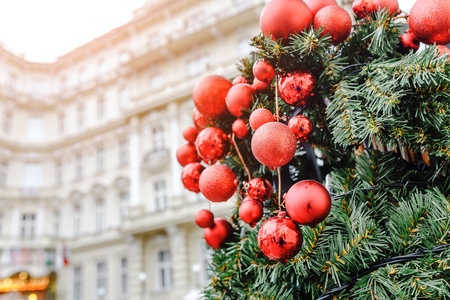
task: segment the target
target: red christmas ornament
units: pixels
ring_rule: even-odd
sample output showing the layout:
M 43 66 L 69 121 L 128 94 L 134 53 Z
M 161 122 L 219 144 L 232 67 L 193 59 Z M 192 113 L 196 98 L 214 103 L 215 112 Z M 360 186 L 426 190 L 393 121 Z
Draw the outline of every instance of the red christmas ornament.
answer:
M 272 0 L 262 10 L 260 17 L 260 27 L 265 36 L 273 39 L 274 40 L 283 39 L 283 42 L 287 44 L 289 35 L 298 33 L 309 27 L 312 21 L 313 16 L 308 6 L 301 0 Z
M 193 122 L 196 128 L 200 131 L 205 128 L 206 128 L 210 125 L 213 125 L 213 122 L 209 121 L 208 120 L 208 119 L 195 108 L 194 107 L 192 118 L 193 118 Z
M 306 101 L 311 97 L 316 86 L 316 81 L 314 77 L 310 72 L 306 71 L 296 71 L 296 72 L 284 74 L 281 76 L 278 82 L 278 90 L 282 99 L 287 103 L 294 106 L 298 106 L 305 105 Z
M 275 70 L 273 66 L 271 65 L 266 61 L 261 59 L 256 62 L 253 66 L 253 71 L 254 77 L 263 82 L 267 84 L 271 82 L 275 75 Z
M 313 124 L 309 118 L 303 115 L 297 115 L 290 119 L 288 123 L 288 126 L 292 131 L 298 140 L 303 141 L 308 139 L 312 132 L 313 128 Z
M 314 227 L 328 216 L 331 208 L 331 196 L 325 187 L 317 181 L 311 180 L 304 180 L 294 184 L 284 196 L 286 210 L 290 217 L 296 222 L 303 225 Z
M 235 120 L 232 125 L 232 130 L 236 137 L 243 139 L 249 136 L 249 133 L 250 131 L 245 122 L 243 119 L 242 119 L 239 118 Z
M 205 168 L 204 166 L 197 162 L 193 162 L 186 165 L 183 169 L 181 177 L 182 179 L 183 184 L 188 190 L 193 192 L 198 193 L 200 192 L 199 185 L 199 179 L 201 174 Z
M 370 14 L 371 13 L 376 11 L 377 7 L 374 1 L 375 0 L 354 0 L 352 5 L 352 9 L 356 16 L 360 18 L 364 18 Z
M 313 20 L 313 28 L 317 30 L 323 27 L 321 34 L 321 36 L 328 34 L 331 36 L 332 42 L 335 46 L 346 39 L 349 35 L 351 31 L 352 27 L 352 21 L 350 16 L 346 10 L 336 5 L 327 6 L 318 11 Z
M 251 143 L 251 149 L 256 159 L 262 164 L 273 170 L 288 163 L 295 155 L 297 144 L 296 138 L 290 129 L 284 124 L 277 122 L 270 122 L 259 127 L 254 134 Z
M 438 57 L 442 57 L 440 56 L 447 54 L 449 55 L 448 58 L 450 61 L 450 49 L 447 47 L 443 45 L 437 45 L 435 50 L 438 55 Z
M 432 44 L 434 43 L 442 45 L 450 43 L 450 1 L 446 0 L 418 0 L 412 8 L 409 17 L 409 24 L 411 32 L 415 35 L 418 40 L 426 44 Z
M 177 150 L 176 156 L 179 163 L 183 167 L 190 163 L 195 162 L 199 162 L 202 160 L 201 159 L 197 152 L 196 146 L 187 142 L 180 145 Z
M 389 14 L 392 16 L 396 15 L 398 13 L 399 7 L 398 0 L 374 0 L 375 8 L 375 12 L 380 7 L 383 9 L 388 10 Z
M 256 78 L 254 78 L 252 86 L 255 90 L 260 92 L 266 90 L 268 88 L 269 84 L 259 80 Z
M 252 97 L 256 94 L 256 90 L 250 85 L 246 83 L 240 83 L 232 86 L 229 90 L 226 97 L 226 102 L 227 108 L 231 114 L 237 117 L 242 116 L 244 109 L 250 109 L 252 105 Z
M 213 202 L 222 202 L 226 201 L 234 195 L 238 182 L 236 178 L 235 174 L 229 167 L 222 165 L 213 165 L 206 168 L 202 173 L 199 180 L 199 187 L 202 194 L 209 200 Z
M 338 5 L 336 1 L 334 0 L 307 0 L 306 3 L 310 9 L 314 17 L 318 11 L 324 7 L 334 5 L 332 6 L 336 6 Z
M 273 114 L 268 109 L 262 108 L 258 108 L 252 112 L 249 118 L 249 123 L 252 129 L 255 131 L 261 126 L 269 122 L 274 122 L 275 118 Z
M 195 222 L 197 225 L 198 226 L 202 228 L 210 228 L 214 226 L 214 216 L 212 212 L 208 210 L 204 209 L 199 211 L 198 211 L 195 217 Z
M 417 39 L 414 34 L 409 31 L 411 30 L 406 30 L 406 32 L 402 35 L 400 37 L 399 51 L 404 54 L 406 54 L 410 52 L 411 49 L 414 53 L 417 52 L 420 46 L 420 42 Z
M 247 197 L 240 206 L 239 209 L 239 216 L 243 222 L 244 222 L 248 224 L 252 227 L 256 227 L 254 226 L 260 221 L 263 216 L 263 207 L 261 203 L 261 202 L 252 199 Z
M 207 244 L 214 249 L 218 249 L 224 247 L 226 243 L 232 241 L 233 237 L 233 228 L 231 224 L 226 220 L 217 217 L 214 221 L 214 225 L 210 228 L 204 228 L 204 237 Z
M 183 132 L 183 136 L 189 143 L 194 144 L 196 140 L 197 136 L 199 132 L 196 127 L 190 126 L 188 127 L 186 127 Z
M 273 189 L 272 185 L 267 179 L 259 178 L 253 178 L 246 184 L 246 188 L 248 196 L 249 197 L 254 200 L 259 200 L 257 201 L 263 202 L 268 199 L 272 195 L 273 191 Z
M 210 120 L 214 120 L 219 118 L 228 114 L 228 112 L 225 101 L 225 98 L 229 89 L 231 88 L 232 84 L 229 80 L 222 76 L 215 75 L 211 75 L 201 79 L 195 86 L 193 92 L 193 99 L 195 106 L 198 110 L 201 113 Z
M 291 219 L 287 217 L 285 212 L 281 212 L 276 216 L 271 218 L 264 222 L 259 230 L 257 239 L 261 251 L 270 259 L 278 261 L 284 264 L 291 258 L 295 256 L 300 250 L 303 243 L 303 237 L 302 232 L 298 226 Z
M 235 77 L 233 81 L 232 82 L 233 85 L 240 83 L 248 83 L 247 79 L 243 76 L 241 75 L 236 77 Z
M 196 145 L 199 156 L 206 162 L 209 164 L 214 164 L 218 160 L 223 158 L 228 152 L 230 147 L 230 143 L 227 136 L 224 131 L 219 128 L 215 127 L 208 127 L 201 131 L 198 135 L 196 141 Z

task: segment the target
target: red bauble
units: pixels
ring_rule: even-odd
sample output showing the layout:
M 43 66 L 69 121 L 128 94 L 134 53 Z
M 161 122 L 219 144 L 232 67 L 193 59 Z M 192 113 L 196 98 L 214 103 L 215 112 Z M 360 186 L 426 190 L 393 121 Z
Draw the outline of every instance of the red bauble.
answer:
M 186 142 L 179 146 L 177 150 L 176 156 L 179 163 L 183 167 L 190 163 L 195 162 L 200 162 L 201 160 L 200 156 L 198 154 L 196 147 L 192 144 L 188 142 Z
M 306 71 L 296 71 L 296 72 L 284 74 L 281 76 L 278 82 L 278 90 L 282 99 L 287 103 L 291 105 L 298 106 L 305 105 L 306 101 L 311 97 L 316 86 L 316 81 L 314 77 L 310 72 Z
M 197 136 L 199 132 L 196 127 L 190 126 L 188 127 L 186 127 L 183 132 L 183 137 L 190 143 L 194 144 L 196 140 Z
M 331 208 L 331 197 L 327 189 L 323 185 L 316 181 L 312 180 L 305 180 L 295 183 L 284 196 L 286 210 L 289 216 L 296 222 L 303 225 L 314 227 L 328 216 Z
M 250 198 L 245 198 L 242 204 L 240 205 L 239 210 L 239 216 L 243 222 L 244 222 L 248 224 L 252 227 L 256 227 L 254 226 L 260 221 L 263 216 L 263 207 L 261 203 L 261 202 L 254 200 Z
M 239 118 L 235 120 L 232 125 L 232 130 L 236 137 L 243 139 L 249 136 L 249 133 L 250 131 L 245 122 L 243 119 L 242 119 Z
M 214 164 L 218 160 L 223 158 L 228 152 L 230 147 L 230 143 L 227 136 L 224 131 L 219 128 L 215 127 L 208 127 L 201 131 L 198 135 L 196 141 L 196 145 L 199 156 L 206 162 L 209 164 Z
M 226 97 L 226 105 L 229 112 L 235 116 L 238 117 L 242 116 L 244 109 L 250 109 L 252 105 L 252 97 L 256 94 L 256 90 L 250 85 L 246 83 L 240 83 L 232 86 L 229 90 Z
M 301 0 L 272 0 L 262 10 L 260 17 L 260 27 L 265 36 L 273 39 L 274 40 L 283 39 L 284 44 L 288 42 L 288 37 L 292 34 L 298 33 L 309 27 L 312 21 L 313 16 L 308 6 Z
M 209 125 L 213 125 L 214 124 L 210 121 L 208 121 L 208 119 L 195 108 L 194 107 L 192 118 L 193 118 L 193 122 L 195 126 L 198 130 L 201 130 L 208 127 Z
M 218 249 L 224 247 L 226 243 L 232 241 L 233 237 L 233 227 L 229 222 L 225 220 L 217 217 L 214 221 L 214 225 L 210 228 L 204 228 L 204 237 L 207 244 L 214 249 Z
M 303 141 L 307 139 L 308 139 L 312 132 L 313 128 L 313 124 L 309 118 L 303 115 L 297 115 L 290 119 L 288 123 L 288 126 L 292 131 L 298 140 Z
M 406 54 L 410 52 L 411 49 L 414 53 L 417 52 L 420 46 L 420 42 L 417 39 L 414 34 L 409 31 L 411 30 L 406 30 L 406 32 L 402 35 L 400 37 L 399 51 L 404 54 Z
M 266 200 L 271 196 L 273 192 L 273 188 L 271 183 L 266 179 L 260 178 L 252 178 L 247 184 L 246 188 L 248 196 L 249 197 L 254 200 L 258 200 L 258 201 L 262 202 Z
M 183 184 L 188 190 L 193 192 L 198 193 L 200 192 L 199 185 L 199 179 L 201 174 L 205 168 L 204 166 L 197 162 L 193 162 L 186 165 L 183 169 L 181 177 L 182 179 Z
M 354 0 L 352 5 L 352 9 L 356 16 L 360 18 L 364 18 L 365 17 L 369 14 L 377 10 L 377 7 L 374 1 L 375 0 Z
M 202 194 L 209 200 L 213 202 L 222 202 L 226 201 L 234 195 L 238 183 L 235 174 L 229 167 L 222 165 L 213 165 L 206 168 L 202 173 L 199 180 L 199 187 Z
M 278 122 L 271 122 L 263 125 L 255 132 L 251 142 L 251 149 L 256 159 L 262 164 L 273 170 L 288 163 L 294 156 L 296 151 L 297 143 L 295 135 L 292 132 L 286 125 Z
M 380 7 L 383 9 L 388 10 L 388 11 L 391 16 L 396 15 L 399 9 L 399 7 L 398 0 L 374 0 L 375 6 L 375 10 L 376 10 Z
M 210 228 L 214 226 L 214 216 L 212 212 L 208 210 L 204 209 L 199 211 L 198 211 L 195 217 L 195 222 L 199 227 L 204 228 Z
M 336 6 L 338 5 L 336 1 L 334 0 L 307 0 L 306 3 L 310 9 L 314 17 L 318 11 L 324 7 L 329 6 L 331 5 Z
M 229 89 L 231 88 L 232 84 L 229 80 L 222 76 L 215 75 L 211 75 L 203 78 L 195 85 L 193 92 L 193 99 L 195 106 L 198 110 L 201 113 L 210 120 L 214 120 L 219 118 L 228 114 L 228 112 L 225 101 L 225 98 Z
M 447 54 L 449 55 L 448 58 L 450 61 L 450 49 L 447 47 L 443 45 L 437 45 L 436 47 L 436 51 L 438 55 L 439 58 L 441 56 Z
M 332 42 L 335 46 L 346 39 L 349 35 L 351 31 L 352 27 L 352 21 L 350 16 L 346 10 L 336 5 L 327 6 L 318 11 L 313 20 L 313 26 L 316 31 L 322 27 L 321 37 L 327 34 L 331 35 Z
M 254 77 L 263 82 L 267 84 L 271 82 L 275 75 L 275 70 L 273 66 L 266 61 L 261 59 L 256 62 L 253 66 L 253 71 Z
M 261 91 L 259 92 L 266 90 L 268 88 L 269 84 L 259 80 L 256 78 L 254 78 L 252 86 L 256 91 Z
M 450 43 L 450 1 L 446 0 L 418 0 L 412 8 L 409 17 L 409 25 L 412 32 L 420 42 L 427 44 L 432 44 L 434 43 L 442 45 Z
M 248 83 L 247 79 L 243 76 L 241 75 L 236 77 L 235 77 L 233 81 L 232 82 L 233 85 L 240 83 Z
M 295 256 L 300 250 L 303 243 L 303 237 L 302 232 L 298 226 L 289 218 L 287 218 L 285 212 L 281 212 L 276 216 L 271 218 L 264 222 L 259 230 L 257 239 L 261 251 L 270 259 L 278 261 L 284 264 L 291 258 Z
M 252 112 L 249 118 L 249 123 L 252 129 L 255 131 L 261 126 L 269 122 L 274 122 L 275 118 L 273 114 L 268 109 L 262 108 L 258 108 Z

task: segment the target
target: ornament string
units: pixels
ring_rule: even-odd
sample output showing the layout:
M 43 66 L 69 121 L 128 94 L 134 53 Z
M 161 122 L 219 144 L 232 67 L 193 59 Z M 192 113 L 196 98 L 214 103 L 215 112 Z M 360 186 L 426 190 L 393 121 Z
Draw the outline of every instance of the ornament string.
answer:
M 277 122 L 279 122 L 280 121 L 279 112 L 278 91 L 278 87 L 277 89 L 278 83 L 278 73 L 276 73 L 275 76 L 275 98 L 276 114 Z M 280 167 L 277 168 L 278 178 L 278 210 L 281 211 L 281 172 Z
M 233 132 L 232 137 L 232 141 L 235 147 L 237 153 L 246 172 L 248 176 L 248 181 L 252 180 L 251 179 L 251 174 L 241 154 L 237 144 L 235 140 L 235 135 Z

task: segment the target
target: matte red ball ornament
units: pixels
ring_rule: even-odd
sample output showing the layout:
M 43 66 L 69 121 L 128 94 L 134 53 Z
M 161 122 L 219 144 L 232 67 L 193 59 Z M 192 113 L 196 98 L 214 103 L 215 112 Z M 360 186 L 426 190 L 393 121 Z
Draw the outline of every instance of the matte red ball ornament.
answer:
M 228 152 L 230 147 L 230 143 L 228 138 L 225 132 L 219 128 L 215 127 L 208 127 L 201 131 L 198 135 L 196 141 L 196 145 L 199 156 L 206 162 L 209 164 L 213 164 L 224 157 L 225 157 Z
M 225 101 L 226 96 L 228 91 L 232 86 L 232 82 L 222 76 L 215 75 L 211 75 L 203 78 L 195 85 L 193 92 L 193 98 L 194 104 L 197 109 L 201 113 L 206 117 L 211 120 L 215 120 L 228 114 L 228 112 Z
M 354 0 L 352 5 L 352 9 L 356 16 L 360 18 L 364 18 L 370 14 L 371 13 L 376 11 L 377 7 L 374 1 L 375 0 Z
M 200 156 L 198 154 L 196 147 L 192 144 L 188 142 L 181 144 L 178 148 L 176 154 L 177 159 L 180 165 L 184 167 L 185 166 L 190 163 L 195 162 L 200 162 L 201 160 Z
M 443 45 L 437 45 L 436 47 L 436 51 L 438 55 L 438 57 L 441 57 L 443 55 L 448 54 L 448 58 L 450 61 L 450 49 L 447 47 Z
M 314 227 L 325 219 L 328 215 L 331 209 L 331 197 L 327 189 L 323 185 L 316 181 L 312 180 L 304 180 L 294 184 L 284 196 L 286 210 L 289 216 L 296 222 L 303 225 Z
M 196 140 L 197 136 L 199 132 L 198 129 L 192 126 L 189 126 L 185 128 L 183 132 L 183 137 L 190 143 L 194 144 Z
M 210 228 L 214 226 L 214 216 L 212 212 L 208 210 L 204 209 L 199 211 L 198 211 L 195 217 L 195 222 L 197 225 L 198 226 L 202 228 Z
M 313 28 L 317 30 L 323 27 L 321 32 L 321 36 L 325 36 L 328 33 L 331 37 L 333 45 L 337 45 L 346 39 L 349 35 L 352 29 L 352 21 L 350 16 L 346 10 L 336 5 L 330 5 L 332 6 L 327 6 L 318 11 L 313 20 Z
M 412 8 L 409 17 L 409 24 L 411 32 L 415 35 L 418 40 L 426 44 L 432 44 L 434 43 L 442 45 L 450 43 L 450 1 L 446 0 L 418 0 Z
M 256 94 L 256 90 L 250 85 L 246 83 L 240 83 L 232 86 L 229 90 L 226 97 L 226 102 L 227 108 L 232 115 L 239 117 L 243 115 L 243 110 L 251 109 L 252 105 L 252 97 Z
M 209 200 L 213 202 L 224 202 L 233 196 L 236 191 L 236 188 L 238 184 L 235 173 L 228 167 L 223 165 L 213 165 L 206 168 L 202 173 L 199 180 L 199 187 L 202 194 Z
M 249 136 L 250 131 L 246 124 L 246 123 L 243 119 L 239 118 L 235 120 L 232 125 L 232 130 L 236 137 L 243 139 Z
M 375 10 L 378 10 L 378 8 L 382 8 L 383 9 L 388 10 L 389 14 L 392 16 L 396 15 L 398 13 L 399 7 L 398 0 L 374 0 L 375 6 Z
M 266 4 L 266 5 L 263 9 L 260 16 L 260 27 L 265 36 L 273 39 L 274 40 L 283 39 L 284 44 L 288 42 L 288 37 L 292 34 L 298 33 L 309 27 L 312 21 L 313 16 L 308 6 L 301 0 L 273 0 Z
M 417 52 L 420 46 L 420 41 L 416 38 L 414 34 L 409 31 L 411 30 L 406 30 L 406 32 L 402 35 L 400 37 L 399 51 L 404 54 L 410 53 L 411 49 L 414 53 Z
M 256 159 L 262 164 L 273 170 L 286 164 L 294 157 L 296 151 L 297 143 L 296 137 L 290 129 L 284 124 L 277 122 L 269 122 L 258 128 L 254 134 L 251 143 L 251 149 Z
M 183 169 L 181 176 L 183 184 L 187 190 L 197 193 L 201 192 L 200 191 L 199 186 L 199 179 L 201 174 L 205 168 L 204 166 L 197 162 L 193 162 L 186 165 Z
M 329 6 L 336 6 L 338 5 L 336 1 L 334 0 L 307 0 L 306 3 L 310 9 L 314 17 L 318 11 L 324 7 Z
M 252 129 L 255 131 L 261 126 L 269 122 L 273 122 L 275 121 L 275 117 L 272 112 L 265 108 L 258 108 L 252 112 L 249 118 L 249 123 Z
M 245 185 L 247 191 L 248 197 L 249 197 L 254 200 L 259 200 L 257 201 L 263 202 L 268 199 L 269 199 L 273 192 L 273 188 L 271 183 L 266 179 L 260 178 L 253 178 L 247 183 Z
M 239 209 L 239 217 L 240 217 L 242 221 L 248 224 L 252 227 L 256 227 L 254 226 L 262 219 L 263 215 L 263 207 L 261 203 L 261 202 L 252 199 L 247 197 L 240 206 Z
M 208 127 L 209 125 L 213 125 L 213 122 L 209 121 L 208 120 L 208 119 L 195 108 L 194 108 L 192 117 L 195 127 L 199 130 L 201 130 Z
M 254 77 L 261 81 L 265 83 L 270 83 L 274 77 L 275 75 L 275 70 L 273 66 L 266 61 L 261 59 L 256 62 L 253 66 L 253 73 Z
M 216 250 L 225 246 L 227 242 L 233 241 L 233 228 L 231 224 L 226 220 L 217 217 L 214 221 L 214 226 L 204 229 L 204 237 L 207 244 L 211 247 Z
M 297 224 L 287 217 L 285 212 L 281 212 L 276 216 L 271 218 L 264 222 L 258 232 L 257 240 L 261 251 L 270 259 L 278 261 L 281 263 L 285 264 L 288 260 L 297 255 L 300 250 L 303 243 L 303 236 L 302 232 Z
M 305 105 L 307 101 L 314 93 L 313 93 L 316 86 L 316 81 L 314 77 L 310 72 L 306 71 L 295 71 L 297 72 L 283 74 L 279 79 L 278 84 L 278 90 L 282 99 L 287 103 L 294 106 L 300 106 Z
M 259 80 L 256 78 L 254 78 L 252 86 L 255 90 L 260 92 L 266 90 L 268 88 L 269 84 Z
M 248 81 L 244 76 L 240 75 L 240 76 L 235 77 L 233 81 L 232 82 L 233 85 L 240 83 L 248 83 Z
M 308 139 L 312 132 L 313 128 L 313 124 L 309 118 L 303 115 L 298 115 L 291 118 L 288 123 L 288 126 L 292 131 L 296 137 L 298 141 L 304 141 Z

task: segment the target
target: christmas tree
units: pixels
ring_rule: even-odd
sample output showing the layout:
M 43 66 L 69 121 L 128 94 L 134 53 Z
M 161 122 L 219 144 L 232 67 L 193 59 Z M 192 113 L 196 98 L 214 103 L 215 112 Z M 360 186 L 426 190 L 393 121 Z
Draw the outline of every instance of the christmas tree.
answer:
M 196 108 L 193 117 L 195 127 L 186 128 L 184 135 L 188 142 L 179 148 L 177 158 L 184 167 L 182 178 L 185 187 L 194 192 L 200 192 L 211 202 L 236 201 L 236 209 L 229 220 L 215 219 L 209 210 L 200 211 L 194 221 L 205 230 L 205 240 L 214 250 L 211 266 L 211 281 L 204 291 L 204 299 L 450 299 L 450 106 L 450 59 L 444 44 L 450 43 L 450 3 L 446 0 L 418 0 L 408 16 L 400 11 L 396 0 L 354 0 L 353 7 L 356 22 L 352 22 L 348 13 L 330 0 L 271 0 L 261 12 L 261 33 L 251 40 L 257 51 L 238 65 L 242 75 L 231 81 L 218 75 L 205 77 L 195 87 L 193 97 Z M 410 31 L 402 33 L 404 26 L 409 23 Z M 421 42 L 427 45 L 417 52 Z

